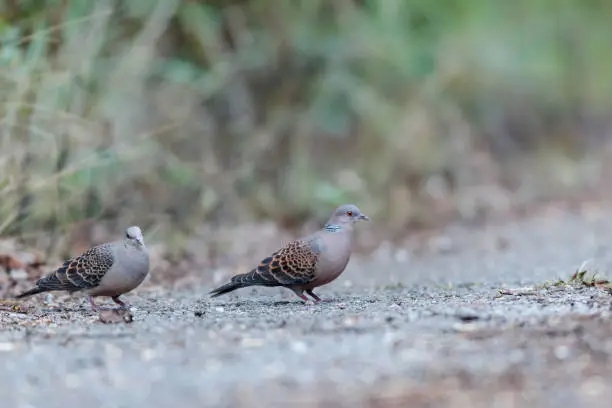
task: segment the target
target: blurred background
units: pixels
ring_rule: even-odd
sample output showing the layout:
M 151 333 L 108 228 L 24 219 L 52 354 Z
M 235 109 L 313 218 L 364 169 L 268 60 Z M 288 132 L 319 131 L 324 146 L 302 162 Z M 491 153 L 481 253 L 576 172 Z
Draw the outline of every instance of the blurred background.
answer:
M 91 242 L 91 225 L 105 225 L 112 233 L 137 222 L 177 252 L 186 246 L 187 238 L 205 226 L 219 230 L 247 223 L 270 222 L 285 230 L 325 220 L 336 204 L 356 202 L 387 238 L 400 237 L 412 228 L 434 227 L 455 219 L 477 220 L 526 208 L 546 200 L 604 195 L 611 142 L 612 73 L 612 3 L 605 1 L 527 0 L 333 0 L 284 1 L 268 0 L 152 1 L 3 0 L 0 6 L 0 235 L 22 237 L 56 236 L 77 230 Z M 55 239 L 50 239 L 46 251 L 61 251 Z

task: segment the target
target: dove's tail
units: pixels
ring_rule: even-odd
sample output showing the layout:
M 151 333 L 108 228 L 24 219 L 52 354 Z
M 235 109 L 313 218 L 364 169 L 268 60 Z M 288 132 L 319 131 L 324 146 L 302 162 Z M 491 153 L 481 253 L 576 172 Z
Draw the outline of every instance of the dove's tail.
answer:
M 251 285 L 239 282 L 230 282 L 215 289 L 209 292 L 211 295 L 211 297 L 216 297 L 233 291 L 237 289 L 249 286 Z
M 40 293 L 48 291 L 48 289 L 46 289 L 39 287 L 35 287 L 31 289 L 20 294 L 14 297 L 17 299 L 23 298 L 26 297 Z
M 282 286 L 279 282 L 263 279 L 256 269 L 254 269 L 247 273 L 233 276 L 230 282 L 215 289 L 210 292 L 211 297 L 219 296 L 233 291 L 237 289 L 252 286 L 265 286 L 269 287 L 278 286 Z

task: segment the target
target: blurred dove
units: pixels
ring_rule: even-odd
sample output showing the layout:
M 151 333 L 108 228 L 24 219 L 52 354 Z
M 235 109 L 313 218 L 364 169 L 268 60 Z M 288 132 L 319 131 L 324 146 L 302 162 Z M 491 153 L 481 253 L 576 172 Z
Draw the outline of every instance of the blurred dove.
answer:
M 131 226 L 125 230 L 125 237 L 121 240 L 92 247 L 80 255 L 67 260 L 62 266 L 39 279 L 36 283 L 36 287 L 17 296 L 19 298 L 50 291 L 66 291 L 70 293 L 84 291 L 88 294 L 91 306 L 94 311 L 100 310 L 93 297 L 102 296 L 108 296 L 122 308 L 127 308 L 126 303 L 119 299 L 119 296 L 132 290 L 142 283 L 149 271 L 149 255 L 144 243 L 142 232 L 138 226 Z
M 354 226 L 356 222 L 369 219 L 356 205 L 348 204 L 337 208 L 323 228 L 311 235 L 291 242 L 265 259 L 255 268 L 249 272 L 233 276 L 230 282 L 210 292 L 213 298 L 237 289 L 250 286 L 285 287 L 290 289 L 306 303 L 310 300 L 304 295 L 304 291 L 313 298 L 316 303 L 322 300 L 313 292 L 314 288 L 324 285 L 336 279 L 344 270 L 349 261 L 352 249 Z

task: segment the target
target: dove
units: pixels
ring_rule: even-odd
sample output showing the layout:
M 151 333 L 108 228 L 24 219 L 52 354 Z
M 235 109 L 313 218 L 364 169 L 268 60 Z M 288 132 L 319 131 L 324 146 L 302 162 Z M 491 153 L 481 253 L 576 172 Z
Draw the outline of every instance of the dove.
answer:
M 351 204 L 345 204 L 337 208 L 322 229 L 306 237 L 292 241 L 261 261 L 257 267 L 246 273 L 236 275 L 231 278 L 230 282 L 211 291 L 211 297 L 216 297 L 233 291 L 237 289 L 252 286 L 279 287 L 285 287 L 291 290 L 300 298 L 306 302 L 310 300 L 304 295 L 304 291 L 313 298 L 315 303 L 324 301 L 312 291 L 313 289 L 331 282 L 337 278 L 345 269 L 349 261 L 352 250 L 354 226 L 357 222 L 370 219 L 356 206 Z
M 95 312 L 101 309 L 94 301 L 94 297 L 107 296 L 122 308 L 128 308 L 127 304 L 118 298 L 119 296 L 132 290 L 141 284 L 149 272 L 149 254 L 144 242 L 142 232 L 138 226 L 131 226 L 125 230 L 125 237 L 121 240 L 94 246 L 83 253 L 65 261 L 62 266 L 40 278 L 36 283 L 35 287 L 16 296 L 16 298 L 24 298 L 35 294 L 52 291 L 66 291 L 70 293 L 82 291 L 88 294 L 91 307 Z

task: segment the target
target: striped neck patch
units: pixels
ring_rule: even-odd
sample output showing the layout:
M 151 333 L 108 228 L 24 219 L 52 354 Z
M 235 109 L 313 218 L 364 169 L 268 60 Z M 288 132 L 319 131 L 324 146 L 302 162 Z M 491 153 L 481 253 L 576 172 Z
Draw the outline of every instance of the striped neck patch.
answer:
M 325 224 L 324 229 L 325 231 L 330 232 L 337 232 L 341 230 L 342 230 L 342 226 L 335 224 Z

